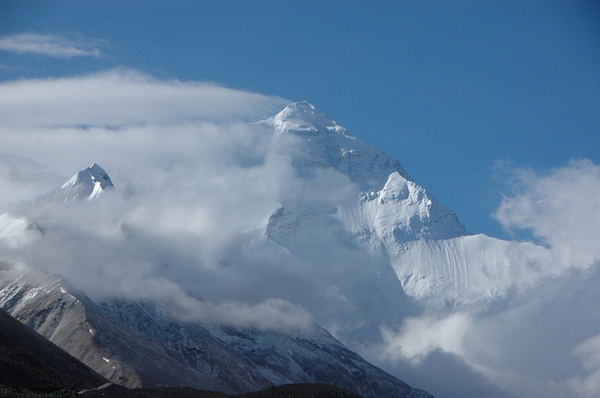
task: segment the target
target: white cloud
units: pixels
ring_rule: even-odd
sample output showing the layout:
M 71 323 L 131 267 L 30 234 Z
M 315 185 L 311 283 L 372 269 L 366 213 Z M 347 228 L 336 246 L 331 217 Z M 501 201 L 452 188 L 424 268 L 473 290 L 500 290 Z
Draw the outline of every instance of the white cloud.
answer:
M 179 306 L 179 316 L 186 320 L 196 320 L 240 327 L 252 327 L 263 330 L 270 330 L 299 331 L 306 330 L 314 324 L 311 315 L 303 308 L 281 299 L 267 299 L 255 304 L 244 302 L 229 301 L 217 304 L 195 300 L 187 301 L 190 305 L 184 309 Z
M 590 373 L 584 376 L 574 377 L 568 381 L 569 386 L 575 390 L 581 397 L 588 398 L 596 397 L 600 388 L 600 334 L 599 334 L 581 343 L 573 350 L 572 354 L 581 359 L 584 369 Z
M 0 149 L 0 186 L 2 186 L 0 193 L 0 214 L 10 210 L 16 207 L 18 202 L 24 199 L 31 199 L 44 194 L 55 187 L 51 181 L 60 181 L 63 176 L 54 174 L 44 166 L 34 160 L 17 155 L 12 152 L 8 153 Z
M 123 295 L 133 291 L 140 295 L 147 291 L 162 294 L 159 286 L 176 286 L 184 291 L 214 302 L 242 301 L 259 302 L 274 298 L 297 302 L 313 301 L 318 308 L 319 292 L 325 295 L 331 285 L 308 280 L 315 274 L 315 266 L 296 259 L 265 236 L 268 217 L 279 207 L 282 200 L 293 202 L 303 194 L 324 202 L 329 200 L 322 190 L 334 193 L 338 189 L 356 190 L 352 183 L 337 172 L 323 172 L 311 183 L 297 177 L 288 158 L 269 153 L 271 134 L 262 128 L 246 124 L 270 116 L 289 102 L 280 98 L 233 90 L 210 84 L 158 80 L 133 70 L 118 69 L 92 75 L 57 79 L 17 81 L 0 85 L 0 117 L 7 121 L 0 126 L 0 165 L 5 164 L 4 180 L 11 183 L 10 193 L 0 192 L 0 201 L 8 211 L 12 203 L 28 200 L 57 188 L 76 171 L 96 161 L 110 174 L 116 187 L 97 201 L 65 204 L 38 203 L 25 211 L 45 232 L 32 248 L 18 255 L 31 264 L 41 264 L 66 278 L 95 298 L 114 294 Z
M 297 326 L 312 321 L 305 311 L 279 298 L 271 288 L 254 294 L 255 286 L 245 286 L 250 279 L 269 281 L 250 269 L 255 246 L 265 245 L 264 224 L 278 206 L 279 191 L 295 180 L 288 160 L 267 154 L 270 136 L 246 123 L 266 118 L 289 102 L 280 98 L 229 89 L 209 83 L 162 81 L 132 70 L 118 69 L 91 75 L 57 79 L 25 80 L 0 84 L 0 140 L 2 144 L 0 151 L 0 209 L 26 213 L 45 232 L 28 248 L 3 247 L 3 255 L 16 261 L 44 267 L 63 276 L 95 298 L 113 295 L 143 297 L 150 293 L 155 297 L 186 303 L 190 293 L 222 303 L 214 304 L 196 301 L 194 316 L 218 320 L 230 324 L 241 322 L 259 327 Z M 29 201 L 61 186 L 67 178 L 96 161 L 110 174 L 117 188 L 95 202 L 56 203 L 39 200 L 33 205 L 26 205 Z M 256 304 L 240 304 L 242 298 Z M 256 266 L 271 267 L 271 263 Z
M 289 102 L 280 98 L 229 89 L 209 83 L 205 83 L 158 80 L 134 70 L 120 68 L 86 76 L 38 80 L 22 80 L 0 84 L 0 117 L 6 127 L 32 128 L 73 126 L 81 128 L 95 126 L 115 129 L 127 125 L 139 125 L 158 124 L 167 125 L 180 124 L 186 121 L 212 121 L 253 119 L 268 116 Z
M 589 160 L 572 160 L 568 165 L 554 170 L 547 175 L 541 175 L 528 170 L 521 169 L 514 171 L 513 183 L 516 191 L 510 196 L 505 197 L 494 216 L 506 229 L 530 229 L 535 237 L 539 238 L 551 248 L 555 263 L 562 268 L 577 267 L 588 267 L 600 258 L 600 247 L 597 242 L 600 235 L 600 167 Z
M 385 327 L 382 331 L 384 339 L 384 348 L 381 355 L 398 359 L 406 359 L 418 362 L 433 351 L 440 350 L 444 352 L 460 355 L 464 354 L 462 341 L 472 322 L 471 316 L 466 313 L 457 312 L 439 319 L 432 316 L 423 316 L 415 318 L 405 318 L 402 327 L 397 333 Z
M 0 37 L 0 50 L 21 53 L 32 53 L 45 55 L 53 57 L 66 58 L 85 56 L 100 57 L 102 54 L 99 48 L 104 46 L 108 43 L 102 40 L 86 38 L 67 38 L 62 36 L 47 34 L 22 33 Z
M 476 306 L 468 310 L 454 311 L 450 308 L 405 319 L 402 326 L 396 330 L 388 328 L 383 330 L 383 344 L 366 351 L 371 358 L 375 355 L 381 366 L 386 366 L 401 378 L 416 385 L 427 383 L 427 379 L 438 378 L 428 392 L 447 397 L 475 396 L 492 397 L 597 397 L 600 389 L 597 377 L 600 373 L 600 347 L 599 343 L 600 320 L 597 315 L 600 296 L 597 287 L 600 282 L 600 270 L 597 265 L 585 271 L 577 270 L 563 274 L 558 278 L 550 278 L 526 292 L 498 301 L 492 306 Z M 467 388 L 462 381 L 473 379 L 475 386 Z M 454 374 L 456 379 L 446 378 L 446 374 Z
M 10 188 L 0 191 L 0 210 L 3 203 L 32 199 L 59 185 L 74 172 L 94 162 L 104 166 L 114 178 L 135 168 L 147 170 L 138 175 L 136 180 L 153 184 L 148 169 L 157 169 L 154 177 L 178 163 L 217 168 L 224 162 L 243 162 L 250 164 L 264 159 L 268 143 L 256 133 L 249 133 L 244 121 L 265 118 L 288 102 L 278 98 L 224 88 L 213 84 L 158 80 L 133 70 L 116 69 L 92 75 L 67 78 L 17 81 L 0 84 L 0 136 L 3 144 L 0 150 L 0 183 Z

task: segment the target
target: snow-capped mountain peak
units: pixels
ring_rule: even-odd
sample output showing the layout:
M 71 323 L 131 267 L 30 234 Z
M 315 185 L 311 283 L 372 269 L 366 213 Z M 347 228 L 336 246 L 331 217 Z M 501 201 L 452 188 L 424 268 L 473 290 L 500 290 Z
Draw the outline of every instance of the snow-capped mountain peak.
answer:
M 268 124 L 273 126 L 280 131 L 288 131 L 300 135 L 316 135 L 330 132 L 342 134 L 346 134 L 346 130 L 338 124 L 322 111 L 306 101 L 292 103 L 277 114 L 265 121 Z
M 359 139 L 347 133 L 346 129 L 338 124 L 322 111 L 306 101 L 292 103 L 275 115 L 257 123 L 273 130 L 273 136 L 269 152 L 289 157 L 299 176 L 312 177 L 317 169 L 322 169 L 331 167 L 348 176 L 353 182 L 358 183 L 362 191 L 380 190 L 391 173 L 397 172 L 406 179 L 411 179 L 399 162 L 391 156 L 366 144 Z
M 92 200 L 100 195 L 104 190 L 115 188 L 109 176 L 104 169 L 94 162 L 92 165 L 78 172 L 74 175 L 58 189 L 54 190 L 49 194 L 35 199 L 26 207 L 18 210 L 14 213 L 10 212 L 0 215 L 0 243 L 6 244 L 10 247 L 20 247 L 32 242 L 43 234 L 43 230 L 34 222 L 29 219 L 29 211 L 39 203 L 46 203 L 56 201 L 62 201 L 66 202 L 85 199 Z
M 60 188 L 65 201 L 77 199 L 86 199 L 90 200 L 95 198 L 105 190 L 114 187 L 114 186 L 109 176 L 104 169 L 94 162 L 92 165 L 78 172 L 65 183 Z

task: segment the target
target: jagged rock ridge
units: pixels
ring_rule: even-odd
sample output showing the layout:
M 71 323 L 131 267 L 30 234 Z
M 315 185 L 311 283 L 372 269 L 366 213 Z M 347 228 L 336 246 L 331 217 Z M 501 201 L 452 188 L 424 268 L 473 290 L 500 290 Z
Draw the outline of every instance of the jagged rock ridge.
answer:
M 291 334 L 273 331 L 263 331 L 179 321 L 169 316 L 164 307 L 154 303 L 141 303 L 122 300 L 109 301 L 100 306 L 56 275 L 31 273 L 24 275 L 7 268 L 0 271 L 0 307 L 72 354 L 113 382 L 132 388 L 177 385 L 187 385 L 195 388 L 236 394 L 264 389 L 270 386 L 293 383 L 324 383 L 344 388 L 367 397 L 431 397 L 427 393 L 414 389 L 370 364 L 345 347 L 316 324 L 309 334 Z

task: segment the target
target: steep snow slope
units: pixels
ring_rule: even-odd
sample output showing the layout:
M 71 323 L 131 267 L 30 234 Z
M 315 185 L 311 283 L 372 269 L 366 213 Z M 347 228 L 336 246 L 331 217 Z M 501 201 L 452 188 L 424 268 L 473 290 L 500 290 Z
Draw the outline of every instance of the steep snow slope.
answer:
M 504 296 L 513 288 L 526 285 L 535 278 L 539 266 L 550 262 L 548 249 L 528 243 L 508 242 L 482 235 L 468 235 L 454 213 L 438 203 L 426 190 L 396 173 L 392 173 L 382 190 L 369 197 L 364 197 L 352 206 L 341 206 L 333 216 L 369 250 L 376 252 L 378 247 L 383 247 L 396 274 L 406 294 L 418 300 L 441 305 L 449 304 L 460 305 L 492 300 L 496 297 Z
M 541 266 L 551 262 L 548 249 L 528 243 L 509 242 L 492 238 L 480 234 L 440 240 L 430 240 L 422 239 L 410 242 L 402 246 L 392 243 L 387 244 L 392 266 L 406 293 L 418 300 L 439 305 L 451 304 L 457 306 L 491 301 L 495 298 L 506 297 L 511 290 L 528 286 L 539 278 Z

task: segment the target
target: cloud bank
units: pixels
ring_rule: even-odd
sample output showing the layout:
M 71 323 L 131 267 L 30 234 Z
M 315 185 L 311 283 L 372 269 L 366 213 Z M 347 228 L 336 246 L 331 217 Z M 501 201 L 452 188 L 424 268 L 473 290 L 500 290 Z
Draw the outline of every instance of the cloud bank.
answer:
M 175 164 L 193 163 L 197 166 L 219 167 L 220 162 L 233 162 L 238 155 L 239 161 L 252 163 L 257 160 L 253 146 L 261 146 L 260 137 L 247 132 L 245 121 L 266 117 L 287 103 L 283 99 L 228 89 L 209 83 L 188 83 L 177 81 L 161 81 L 136 71 L 125 69 L 115 69 L 97 74 L 79 77 L 8 82 L 0 84 L 0 112 L 2 143 L 0 150 L 0 182 L 11 188 L 0 191 L 0 205 L 21 200 L 29 200 L 42 195 L 61 185 L 66 177 L 94 162 L 104 165 L 112 175 L 139 167 L 168 169 Z M 141 174 L 137 180 L 147 178 Z
M 278 191 L 293 174 L 286 159 L 267 158 L 269 138 L 245 122 L 268 116 L 289 102 L 279 98 L 232 90 L 212 84 L 160 81 L 133 70 L 117 69 L 98 74 L 69 78 L 11 82 L 0 85 L 1 118 L 0 139 L 3 143 L 0 153 L 0 211 L 16 211 L 14 225 L 22 223 L 21 215 L 34 221 L 43 234 L 35 233 L 35 245 L 17 248 L 13 243 L 27 240 L 12 238 L 3 240 L 3 256 L 60 274 L 93 297 L 158 298 L 198 309 L 188 315 L 227 323 L 244 322 L 259 327 L 306 324 L 311 318 L 305 311 L 262 294 L 252 296 L 253 287 L 238 289 L 239 296 L 230 294 L 243 284 L 243 275 L 237 280 L 233 269 L 230 287 L 215 283 L 217 270 L 243 256 L 242 248 L 264 240 L 264 222 L 279 204 L 275 200 Z M 118 189 L 106 192 L 101 201 L 64 203 L 45 200 L 43 196 L 58 188 L 73 174 L 92 162 L 105 165 Z M 190 301 L 189 293 L 216 301 L 212 303 Z M 10 224 L 2 234 L 11 233 Z M 254 304 L 241 304 L 240 299 Z
M 90 56 L 98 58 L 102 55 L 100 48 L 106 46 L 106 42 L 102 40 L 86 38 L 67 38 L 59 35 L 45 34 L 23 33 L 0 37 L 0 50 L 18 53 L 28 53 L 37 54 L 60 58 L 83 57 Z

